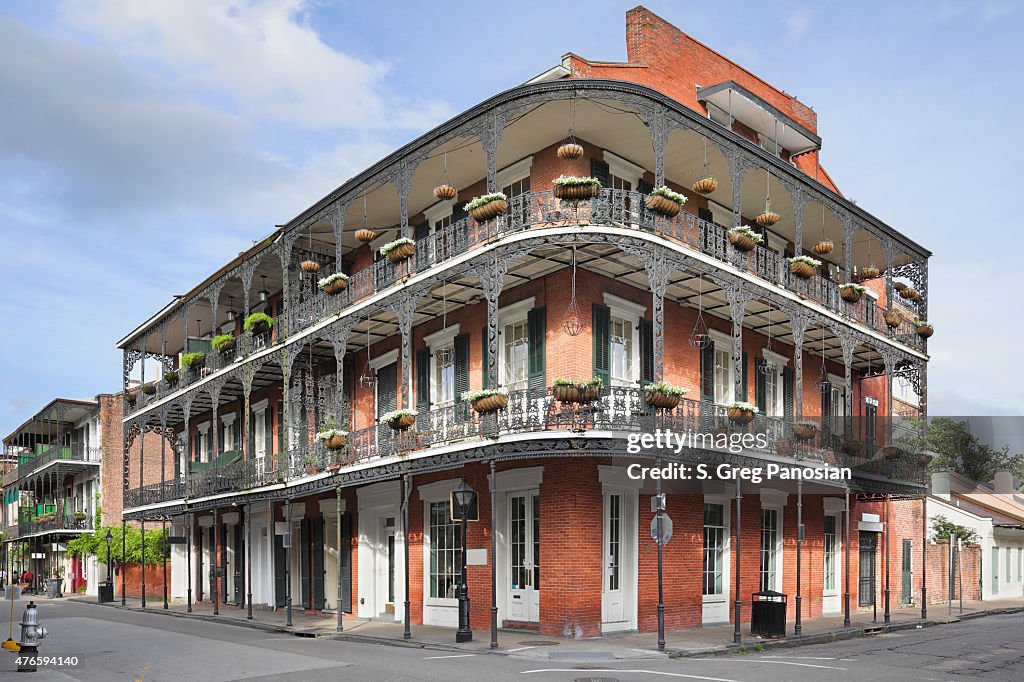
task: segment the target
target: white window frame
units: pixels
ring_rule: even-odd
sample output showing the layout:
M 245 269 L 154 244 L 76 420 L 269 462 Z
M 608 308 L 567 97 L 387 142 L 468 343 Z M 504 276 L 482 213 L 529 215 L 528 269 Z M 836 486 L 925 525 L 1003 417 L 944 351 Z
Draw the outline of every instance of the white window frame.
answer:
M 430 355 L 429 380 L 429 391 L 431 406 L 444 407 L 452 404 L 460 397 L 455 394 L 454 375 L 452 381 L 452 399 L 448 401 L 440 401 L 440 387 L 437 382 L 438 368 L 436 357 L 439 350 L 451 349 L 454 364 L 454 341 L 460 330 L 459 323 L 425 336 L 424 341 L 429 350 Z
M 727 494 L 707 494 L 703 494 L 703 504 L 717 504 L 722 506 L 724 514 L 723 523 L 725 528 L 723 552 L 723 594 L 706 595 L 702 594 L 702 604 L 713 603 L 729 603 L 733 587 L 731 581 L 731 517 L 733 497 Z M 703 514 L 702 516 L 702 534 L 703 532 Z
M 846 403 L 844 394 L 846 389 L 846 385 L 845 378 L 840 377 L 831 373 L 827 373 L 827 381 L 830 383 L 832 392 L 831 401 L 831 415 L 832 423 L 836 428 L 833 430 L 836 435 L 844 435 L 846 430 Z M 837 401 L 835 396 L 838 395 L 841 399 Z
M 531 174 L 533 155 L 520 159 L 520 160 L 502 169 L 497 172 L 495 186 L 500 190 L 509 185 L 522 180 L 530 176 Z
M 762 355 L 763 359 L 769 362 L 774 362 L 777 368 L 775 375 L 777 390 L 775 405 L 769 405 L 768 401 L 767 382 L 765 385 L 766 408 L 765 412 L 766 416 L 783 417 L 785 412 L 785 406 L 784 369 L 788 366 L 789 358 L 784 355 L 775 352 L 768 348 L 762 348 Z
M 729 335 L 714 329 L 709 329 L 708 332 L 713 344 L 715 355 L 716 369 L 717 371 L 717 354 L 724 351 L 728 356 L 729 360 L 726 366 L 726 370 L 728 374 L 728 381 L 727 394 L 724 401 L 719 402 L 717 399 L 718 387 L 718 372 L 714 371 L 715 379 L 715 403 L 727 405 L 735 401 L 735 376 L 733 358 L 733 338 Z
M 634 387 L 638 385 L 641 377 L 641 367 L 639 331 L 639 323 L 646 313 L 647 307 L 608 293 L 603 293 L 603 302 L 609 309 L 609 319 L 617 317 L 628 323 L 632 334 L 631 338 L 632 346 L 630 354 L 631 376 L 626 379 L 611 377 L 612 386 Z M 611 365 L 611 357 L 608 361 Z
M 606 150 L 602 152 L 604 161 L 608 165 L 610 175 L 615 176 L 624 181 L 629 182 L 632 190 L 636 190 L 640 181 L 645 173 L 644 168 Z
M 419 486 L 419 494 L 423 508 L 423 600 L 424 606 L 442 606 L 455 607 L 459 604 L 457 598 L 430 597 L 430 553 L 432 544 L 430 520 L 430 511 L 431 503 L 450 502 L 450 493 L 459 483 L 461 479 L 448 479 Z M 466 551 L 466 547 L 462 547 L 462 553 Z
M 210 440 L 209 436 L 210 422 L 207 421 L 197 424 L 197 435 L 199 439 L 199 462 L 206 462 L 210 460 Z
M 266 410 L 269 405 L 269 399 L 264 399 L 257 402 L 252 406 L 253 417 L 253 430 L 254 458 L 259 459 L 264 458 L 267 453 L 267 449 L 268 435 L 266 431 Z
M 223 441 L 220 445 L 224 452 L 235 449 L 238 444 L 234 443 L 234 431 L 232 427 L 238 417 L 237 413 L 229 413 L 221 416 L 221 425 L 224 435 Z M 231 443 L 231 447 L 227 447 L 229 439 Z
M 499 385 L 505 386 L 507 360 L 504 339 L 505 327 L 514 324 L 527 322 L 529 312 L 534 309 L 536 299 L 532 296 L 498 309 L 498 333 L 499 337 L 498 350 L 498 377 Z M 527 356 L 527 364 L 526 371 L 528 376 L 529 369 Z M 487 368 L 485 366 L 482 371 L 486 372 Z
M 778 592 L 783 592 L 784 571 L 784 524 L 785 508 L 788 494 L 782 491 L 767 488 L 763 488 L 760 492 L 761 510 L 775 510 L 777 522 L 776 526 L 777 530 L 774 552 L 775 566 L 775 584 L 769 588 Z M 760 552 L 761 548 L 759 540 L 759 561 L 758 582 L 760 590 Z M 758 527 L 760 533 L 763 528 L 763 517 Z

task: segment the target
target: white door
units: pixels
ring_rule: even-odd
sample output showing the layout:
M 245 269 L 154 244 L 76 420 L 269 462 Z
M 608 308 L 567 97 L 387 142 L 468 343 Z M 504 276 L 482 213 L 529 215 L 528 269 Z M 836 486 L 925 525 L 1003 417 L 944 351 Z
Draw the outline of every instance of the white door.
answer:
M 625 496 L 620 493 L 605 493 L 603 508 L 603 566 L 602 611 L 603 630 L 615 629 L 617 625 L 625 625 L 626 617 L 624 602 L 624 584 L 628 566 L 626 553 L 625 532 L 627 526 L 625 522 Z
M 824 539 L 823 596 L 822 613 L 837 613 L 841 611 L 840 585 L 841 581 L 841 538 L 838 515 L 826 514 L 824 518 Z
M 539 600 L 540 578 L 539 553 L 540 549 L 540 514 L 539 491 L 534 490 L 522 492 L 514 492 L 508 494 L 509 582 L 510 597 L 509 619 L 516 621 L 539 622 Z

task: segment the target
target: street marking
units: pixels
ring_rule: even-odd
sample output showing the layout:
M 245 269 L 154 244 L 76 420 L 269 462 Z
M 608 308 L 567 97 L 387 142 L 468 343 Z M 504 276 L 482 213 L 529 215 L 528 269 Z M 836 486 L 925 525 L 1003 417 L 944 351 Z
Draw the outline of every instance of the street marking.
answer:
M 647 674 L 701 680 L 705 680 L 711 682 L 740 682 L 742 681 L 726 678 L 721 678 L 697 675 L 657 671 L 641 669 L 593 669 L 587 668 L 586 672 L 617 673 L 643 673 Z M 565 672 L 579 674 L 580 669 L 539 669 L 535 670 L 522 671 L 521 674 Z
M 691 659 L 709 662 L 716 661 L 742 662 L 751 663 L 763 663 L 788 665 L 813 668 L 839 670 L 848 670 L 847 668 L 812 664 L 808 663 L 800 663 L 791 661 L 775 660 L 766 657 L 762 657 L 754 659 L 740 659 L 731 657 L 727 659 Z
M 473 657 L 477 654 L 461 654 L 459 655 L 453 655 L 439 656 L 425 657 L 424 660 L 442 659 L 446 659 L 468 657 Z
M 524 647 L 520 647 L 506 650 L 506 653 L 510 653 L 522 651 L 537 648 L 536 646 L 522 646 Z
M 837 659 L 833 657 L 825 657 L 803 656 L 784 656 L 773 655 L 769 656 L 764 656 L 760 658 L 775 659 L 784 659 L 807 660 L 827 660 L 831 661 Z M 845 660 L 850 660 L 848 659 L 842 659 Z

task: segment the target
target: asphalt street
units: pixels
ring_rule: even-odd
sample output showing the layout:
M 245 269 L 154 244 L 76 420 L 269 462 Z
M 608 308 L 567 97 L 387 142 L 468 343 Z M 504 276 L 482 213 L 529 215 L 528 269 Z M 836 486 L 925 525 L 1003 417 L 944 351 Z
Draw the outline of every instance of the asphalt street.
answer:
M 41 645 L 41 655 L 78 657 L 78 667 L 48 668 L 32 675 L 16 674 L 16 654 L 0 651 L 0 680 L 160 681 L 197 681 L 260 680 L 316 682 L 331 680 L 455 680 L 583 681 L 696 680 L 750 682 L 781 680 L 792 682 L 828 680 L 1024 680 L 1024 613 L 991 616 L 953 624 L 825 644 L 703 658 L 670 659 L 658 657 L 623 660 L 605 659 L 593 647 L 576 657 L 571 640 L 551 648 L 554 658 L 530 649 L 510 654 L 470 654 L 451 651 L 306 638 L 196 620 L 127 611 L 79 603 L 41 602 L 39 619 L 51 632 Z

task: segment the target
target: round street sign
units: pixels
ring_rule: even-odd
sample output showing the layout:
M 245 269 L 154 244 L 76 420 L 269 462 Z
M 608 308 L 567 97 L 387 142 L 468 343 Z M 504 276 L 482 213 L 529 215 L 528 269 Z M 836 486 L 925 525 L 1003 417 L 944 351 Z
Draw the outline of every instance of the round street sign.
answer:
M 666 545 L 672 537 L 673 529 L 673 524 L 668 515 L 663 513 L 660 517 L 661 519 L 661 533 L 659 538 L 658 529 L 658 514 L 652 518 L 650 531 L 652 539 L 657 543 L 661 545 Z

